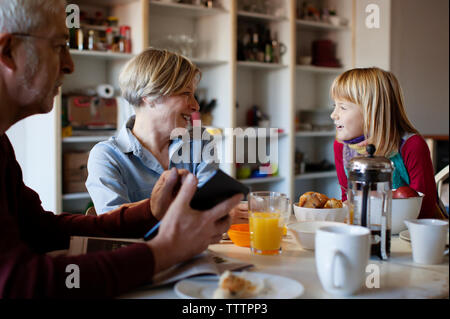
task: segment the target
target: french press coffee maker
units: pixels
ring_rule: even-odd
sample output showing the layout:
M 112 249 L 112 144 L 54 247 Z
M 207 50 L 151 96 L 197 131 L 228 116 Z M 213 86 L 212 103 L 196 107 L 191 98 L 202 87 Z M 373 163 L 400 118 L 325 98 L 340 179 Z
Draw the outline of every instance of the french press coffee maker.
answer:
M 353 209 L 353 224 L 359 225 L 369 228 L 371 232 L 371 256 L 377 256 L 384 261 L 390 257 L 391 231 L 392 184 L 392 175 L 393 167 L 390 160 L 384 157 L 374 156 L 375 150 L 375 146 L 371 144 L 366 147 L 368 156 L 356 157 L 350 160 L 347 166 L 348 178 L 348 192 L 347 194 L 349 203 Z

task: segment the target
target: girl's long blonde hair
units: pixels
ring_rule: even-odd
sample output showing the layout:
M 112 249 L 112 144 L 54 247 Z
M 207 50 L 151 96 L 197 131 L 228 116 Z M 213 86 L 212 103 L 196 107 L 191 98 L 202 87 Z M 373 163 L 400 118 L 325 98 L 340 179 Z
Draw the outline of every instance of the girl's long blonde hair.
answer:
M 407 117 L 404 105 L 404 100 L 402 91 L 397 79 L 391 72 L 385 71 L 379 68 L 374 67 L 370 68 L 358 68 L 347 71 L 342 74 L 335 79 L 331 87 L 331 96 L 333 100 L 340 99 L 359 105 L 362 109 L 364 122 L 364 134 L 369 143 L 376 145 L 376 155 L 390 157 L 400 150 L 399 149 L 402 137 L 405 133 L 418 133 Z

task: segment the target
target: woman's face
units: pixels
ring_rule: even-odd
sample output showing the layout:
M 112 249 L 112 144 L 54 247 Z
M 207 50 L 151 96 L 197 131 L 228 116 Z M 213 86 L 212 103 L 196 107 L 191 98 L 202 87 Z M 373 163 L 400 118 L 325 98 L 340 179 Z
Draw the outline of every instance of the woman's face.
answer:
M 333 111 L 330 116 L 334 122 L 336 129 L 336 136 L 338 140 L 344 141 L 353 139 L 360 136 L 364 134 L 364 126 L 363 115 L 361 107 L 353 103 L 343 100 L 336 99 L 335 102 L 335 107 Z
M 191 120 L 191 114 L 194 112 L 199 111 L 199 106 L 194 96 L 195 90 L 195 85 L 191 84 L 182 90 L 180 94 L 164 97 L 160 100 L 162 101 L 155 102 L 154 114 L 157 116 L 157 119 L 161 125 L 166 125 L 169 134 L 174 128 L 186 128 Z

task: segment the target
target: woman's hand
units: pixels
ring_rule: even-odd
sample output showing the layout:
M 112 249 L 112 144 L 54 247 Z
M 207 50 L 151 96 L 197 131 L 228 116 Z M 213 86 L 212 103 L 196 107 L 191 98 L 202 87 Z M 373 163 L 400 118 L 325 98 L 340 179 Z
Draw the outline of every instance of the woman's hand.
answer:
M 231 221 L 232 224 L 245 224 L 249 222 L 248 217 L 248 203 L 246 202 L 241 202 L 240 204 L 235 207 L 230 211 Z
M 171 204 L 175 198 L 184 180 L 189 173 L 190 172 L 184 169 L 177 170 L 175 167 L 170 170 L 164 171 L 161 175 L 154 187 L 150 199 L 150 208 L 152 213 L 156 219 L 161 220 L 165 214 Z

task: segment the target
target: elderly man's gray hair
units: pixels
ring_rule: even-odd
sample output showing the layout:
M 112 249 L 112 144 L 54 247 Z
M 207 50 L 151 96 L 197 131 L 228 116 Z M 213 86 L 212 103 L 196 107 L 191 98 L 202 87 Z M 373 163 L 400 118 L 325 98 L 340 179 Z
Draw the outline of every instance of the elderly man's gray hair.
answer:
M 60 12 L 62 6 L 64 8 L 66 4 L 66 0 L 0 0 L 0 33 L 29 33 L 39 28 L 44 27 L 48 22 L 49 24 L 48 16 Z

